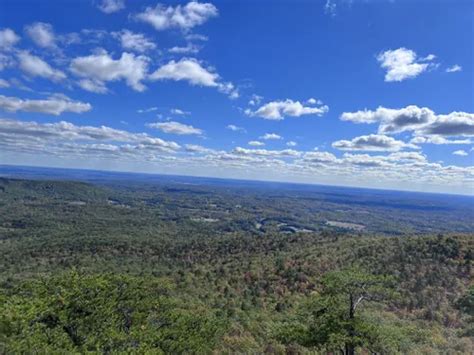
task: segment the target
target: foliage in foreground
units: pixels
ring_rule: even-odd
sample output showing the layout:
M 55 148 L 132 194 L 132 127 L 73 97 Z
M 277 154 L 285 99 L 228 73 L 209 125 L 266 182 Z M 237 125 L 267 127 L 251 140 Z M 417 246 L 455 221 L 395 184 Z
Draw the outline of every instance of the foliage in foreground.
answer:
M 326 351 L 344 352 L 348 354 L 354 354 L 356 348 L 364 348 L 374 352 L 387 351 L 395 340 L 390 338 L 376 323 L 366 317 L 360 316 L 360 309 L 364 307 L 366 303 L 375 302 L 381 302 L 392 295 L 393 290 L 390 286 L 391 281 L 388 277 L 371 275 L 357 269 L 329 272 L 322 278 L 322 290 L 311 301 L 308 308 L 310 321 L 306 333 L 303 338 L 305 346 L 315 346 Z
M 216 346 L 216 341 L 225 329 L 225 324 L 212 315 L 209 311 L 198 308 L 185 307 L 169 295 L 170 287 L 167 281 L 150 277 L 134 277 L 123 275 L 102 274 L 96 275 L 82 275 L 74 271 L 60 276 L 34 281 L 25 282 L 16 288 L 5 291 L 0 295 L 0 343 L 5 347 L 2 351 L 9 353 L 26 353 L 34 349 L 39 353 L 76 352 L 143 352 L 188 353 L 193 352 L 208 353 Z

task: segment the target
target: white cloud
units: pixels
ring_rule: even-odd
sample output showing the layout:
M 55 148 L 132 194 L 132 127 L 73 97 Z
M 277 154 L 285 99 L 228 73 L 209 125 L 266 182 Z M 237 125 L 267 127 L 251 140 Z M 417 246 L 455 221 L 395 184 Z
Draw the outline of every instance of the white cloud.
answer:
M 176 115 L 182 115 L 180 116 L 190 115 L 190 112 L 182 110 L 178 108 L 172 108 L 170 111 L 171 114 Z
M 464 150 L 457 150 L 452 153 L 453 155 L 462 156 L 468 156 L 468 153 Z
M 191 144 L 187 144 L 186 143 L 185 148 L 187 152 L 196 153 L 208 153 L 212 151 L 212 150 L 207 148 L 200 145 Z
M 218 74 L 210 70 L 203 67 L 199 61 L 193 58 L 184 58 L 177 62 L 173 60 L 162 66 L 149 76 L 150 80 L 162 80 L 187 81 L 190 85 L 210 87 L 215 87 L 221 92 L 228 94 L 231 98 L 238 97 L 238 92 L 234 87 L 232 83 L 227 83 L 221 82 Z
M 245 113 L 250 116 L 254 116 L 261 117 L 265 119 L 274 120 L 281 120 L 288 116 L 295 117 L 299 117 L 303 115 L 314 115 L 321 116 L 329 110 L 327 105 L 312 107 L 314 106 L 305 106 L 300 102 L 287 99 L 283 101 L 275 101 L 267 103 L 257 109 L 258 110 L 253 111 L 249 109 L 245 110 Z
M 386 188 L 387 187 L 464 193 L 471 190 L 474 176 L 474 167 L 465 166 L 444 165 L 427 161 L 427 157 L 418 151 L 407 151 L 376 155 L 347 153 L 338 158 L 334 154 L 322 151 L 272 150 L 237 147 L 229 151 L 220 151 L 194 144 L 185 144 L 183 149 L 176 143 L 156 138 L 144 133 L 134 133 L 107 127 L 77 126 L 68 122 L 48 123 L 25 122 L 0 118 L 0 151 L 20 157 L 22 153 L 28 154 L 35 159 L 55 159 L 94 162 L 112 162 L 116 168 L 129 161 L 135 167 L 144 162 L 149 168 L 148 173 L 161 167 L 163 171 L 196 173 L 204 171 L 211 176 L 241 177 L 319 183 L 335 183 L 344 185 Z
M 201 129 L 188 125 L 173 121 L 168 122 L 159 122 L 146 125 L 151 128 L 157 129 L 165 133 L 171 134 L 182 135 L 201 135 L 204 133 Z
M 196 26 L 201 25 L 209 19 L 218 15 L 218 11 L 216 7 L 210 3 L 200 3 L 196 1 L 192 1 L 183 6 L 178 4 L 176 7 L 170 6 L 166 6 L 162 4 L 157 4 L 156 7 L 147 7 L 144 12 L 140 13 L 135 16 L 136 19 L 151 24 L 157 31 L 176 28 L 187 31 Z
M 201 47 L 191 43 L 188 43 L 185 47 L 175 46 L 171 48 L 168 50 L 170 53 L 179 54 L 195 54 L 199 52 L 201 48 Z
M 112 13 L 117 12 L 125 8 L 125 1 L 123 0 L 102 0 L 98 7 L 101 11 L 107 14 L 111 14 Z
M 104 94 L 108 92 L 108 90 L 104 83 L 102 81 L 98 81 L 89 79 L 82 79 L 78 81 L 78 85 L 83 89 L 87 91 L 100 94 Z
M 417 132 L 418 134 L 423 135 L 457 136 L 474 136 L 474 113 L 456 112 L 451 112 L 450 114 L 444 115 L 437 115 L 435 120 L 428 125 L 422 126 Z
M 242 127 L 237 126 L 232 124 L 231 124 L 226 127 L 226 128 L 232 131 L 236 132 L 240 131 L 241 132 L 245 132 L 246 130 Z
M 321 104 L 323 103 L 319 100 L 314 98 L 309 98 L 306 102 L 306 103 L 312 105 Z
M 379 123 L 379 133 L 388 134 L 392 134 L 407 131 L 412 131 L 419 136 L 426 136 L 430 135 L 437 136 L 474 136 L 474 114 L 463 112 L 452 112 L 446 115 L 440 115 L 425 107 L 421 108 L 414 105 L 399 109 L 391 109 L 380 107 L 374 111 L 366 110 L 354 112 L 346 112 L 341 115 L 341 120 L 346 121 L 351 121 L 357 123 Z
M 380 63 L 381 67 L 387 70 L 385 77 L 385 82 L 399 82 L 410 78 L 414 78 L 434 65 L 431 63 L 425 63 L 428 61 L 432 61 L 435 57 L 434 55 L 430 55 L 424 58 L 419 59 L 414 51 L 402 47 L 395 50 L 388 50 L 379 54 L 377 57 L 378 62 Z
M 100 85 L 105 86 L 104 82 L 110 81 L 125 80 L 127 85 L 140 92 L 147 88 L 140 82 L 146 78 L 148 69 L 149 58 L 142 55 L 136 56 L 136 54 L 124 52 L 119 59 L 113 59 L 107 52 L 103 51 L 100 53 L 73 59 L 70 66 L 70 70 L 77 76 L 89 79 Z
M 7 88 L 11 86 L 9 82 L 7 80 L 1 79 L 0 80 L 0 88 Z
M 259 105 L 261 102 L 263 98 L 264 97 L 255 94 L 254 93 L 248 103 L 248 105 L 253 106 Z
M 265 143 L 258 141 L 250 141 L 249 140 L 248 145 L 253 146 L 264 146 L 265 144 Z
M 274 157 L 296 157 L 301 155 L 301 152 L 296 151 L 291 149 L 279 150 L 254 149 L 248 149 L 240 147 L 237 147 L 232 150 L 232 153 L 240 155 L 247 155 Z
M 15 112 L 19 111 L 43 113 L 55 115 L 59 115 L 65 112 L 81 113 L 86 112 L 92 109 L 92 106 L 88 103 L 74 101 L 64 95 L 53 95 L 46 99 L 35 100 L 27 99 L 24 100 L 19 98 L 0 95 L 0 109 L 10 112 Z
M 327 0 L 324 7 L 325 14 L 329 15 L 333 17 L 337 14 L 336 13 L 337 6 L 334 0 Z
M 426 156 L 419 152 L 396 152 L 389 154 L 386 158 L 387 160 L 401 162 L 426 162 Z
M 150 80 L 162 80 L 187 81 L 192 85 L 216 87 L 218 86 L 217 80 L 219 79 L 219 74 L 211 72 L 205 68 L 195 59 L 188 59 L 184 58 L 177 62 L 173 60 L 158 69 L 150 75 Z
M 422 108 L 413 105 L 400 109 L 391 109 L 380 107 L 375 111 L 366 110 L 354 112 L 344 112 L 340 118 L 344 121 L 351 121 L 357 123 L 371 123 L 380 122 L 379 133 L 399 133 L 408 130 L 412 130 L 419 126 L 427 123 L 433 121 L 434 117 L 434 112 L 425 107 Z
M 63 121 L 55 123 L 38 123 L 33 121 L 27 122 L 8 119 L 0 119 L 0 146 L 4 149 L 15 151 L 28 151 L 37 154 L 42 152 L 48 154 L 61 154 L 70 158 L 75 155 L 83 155 L 89 159 L 104 154 L 118 157 L 128 155 L 132 156 L 140 154 L 169 153 L 177 151 L 181 148 L 177 143 L 156 138 L 143 133 L 133 133 L 104 126 L 97 127 L 91 126 L 79 126 Z
M 204 41 L 202 42 L 208 41 L 208 37 L 204 35 L 200 34 L 192 33 L 186 33 L 184 36 L 184 38 L 188 41 Z
M 260 139 L 267 140 L 279 140 L 283 138 L 279 135 L 274 133 L 267 133 L 259 137 Z
M 8 50 L 15 46 L 16 43 L 20 41 L 20 37 L 11 29 L 9 28 L 4 28 L 0 30 L 0 49 Z
M 433 136 L 417 136 L 412 139 L 411 139 L 410 143 L 417 144 L 433 144 L 438 145 L 459 144 L 473 144 L 473 141 L 470 139 L 446 139 L 445 137 L 436 135 L 431 135 Z
M 122 48 L 126 50 L 133 50 L 142 53 L 156 48 L 156 44 L 154 43 L 143 34 L 139 33 L 135 33 L 129 30 L 125 29 L 120 32 L 114 32 L 113 36 L 119 39 L 121 43 Z
M 353 154 L 345 153 L 344 156 L 343 163 L 344 163 L 360 167 L 369 168 L 389 166 L 390 164 L 385 156 L 373 156 L 366 154 Z
M 27 86 L 20 80 L 16 78 L 11 78 L 9 81 L 9 82 L 13 88 L 14 87 L 24 91 L 32 92 L 35 90 L 33 90 Z
M 56 37 L 53 30 L 51 24 L 39 22 L 37 22 L 25 27 L 25 30 L 27 34 L 32 40 L 36 45 L 42 48 L 56 48 Z
M 146 113 L 153 112 L 158 110 L 158 107 L 149 107 L 151 108 L 141 109 L 137 110 L 138 113 Z
M 449 73 L 458 72 L 462 71 L 462 67 L 459 65 L 456 64 L 452 66 L 447 68 L 446 71 L 447 72 Z
M 57 82 L 66 79 L 66 74 L 59 70 L 53 68 L 47 63 L 42 59 L 27 52 L 18 53 L 19 66 L 22 71 L 31 76 L 36 77 L 40 77 L 48 79 Z
M 392 137 L 381 135 L 371 134 L 369 135 L 361 136 L 354 138 L 351 140 L 340 140 L 332 143 L 332 147 L 340 150 L 355 151 L 398 151 L 405 148 L 418 149 L 416 145 L 397 140 Z
M 0 53 L 0 71 L 4 70 L 5 68 L 12 67 L 15 65 L 15 62 L 11 56 Z M 0 48 L 1 50 L 1 46 Z
M 289 141 L 285 144 L 288 145 L 286 146 L 293 147 L 297 146 L 297 143 L 293 141 Z
M 331 153 L 327 152 L 308 152 L 304 154 L 303 159 L 310 162 L 315 163 L 323 163 L 336 162 L 337 160 L 336 156 Z
M 234 84 L 233 84 L 229 82 L 218 83 L 218 91 L 227 95 L 231 99 L 236 99 L 240 96 L 239 92 L 237 88 L 235 88 Z

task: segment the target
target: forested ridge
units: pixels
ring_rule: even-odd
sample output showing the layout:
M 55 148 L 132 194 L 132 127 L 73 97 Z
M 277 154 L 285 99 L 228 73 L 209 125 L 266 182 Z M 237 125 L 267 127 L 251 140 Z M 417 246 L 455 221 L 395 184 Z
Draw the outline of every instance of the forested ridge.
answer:
M 390 199 L 381 204 L 359 198 L 345 205 L 334 201 L 327 196 L 305 194 L 306 200 L 288 193 L 260 193 L 254 189 L 236 190 L 226 187 L 191 186 L 176 184 L 89 183 L 65 181 L 38 181 L 1 178 L 0 183 L 0 353 L 61 353 L 257 353 L 282 354 L 327 353 L 401 353 L 421 354 L 470 353 L 474 347 L 474 291 L 472 286 L 474 237 L 470 210 L 456 211 L 438 204 L 425 202 L 427 208 L 412 209 Z M 346 224 L 327 225 L 327 220 Z

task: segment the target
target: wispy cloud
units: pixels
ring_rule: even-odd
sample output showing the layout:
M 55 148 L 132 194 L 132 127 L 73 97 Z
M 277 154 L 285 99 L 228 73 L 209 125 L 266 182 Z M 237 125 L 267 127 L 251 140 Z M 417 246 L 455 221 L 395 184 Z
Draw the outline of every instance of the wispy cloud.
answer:
M 173 121 L 168 122 L 159 122 L 146 125 L 151 128 L 157 129 L 163 132 L 168 134 L 185 135 L 201 135 L 204 133 L 201 129 L 188 125 Z

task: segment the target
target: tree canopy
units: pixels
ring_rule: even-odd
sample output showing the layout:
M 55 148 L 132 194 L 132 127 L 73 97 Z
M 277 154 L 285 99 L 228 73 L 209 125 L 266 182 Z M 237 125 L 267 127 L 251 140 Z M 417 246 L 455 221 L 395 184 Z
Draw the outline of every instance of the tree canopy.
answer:
M 59 351 L 76 352 L 94 352 L 127 351 L 145 352 L 152 349 L 156 352 L 176 353 L 209 352 L 214 348 L 217 337 L 225 330 L 225 322 L 219 320 L 203 307 L 188 307 L 170 296 L 170 283 L 166 280 L 149 277 L 135 277 L 124 275 L 103 274 L 99 275 L 86 275 L 73 271 L 54 277 L 25 282 L 15 289 L 0 294 L 0 343 L 5 344 L 7 353 L 27 353 L 33 349 L 40 353 L 54 353 Z

